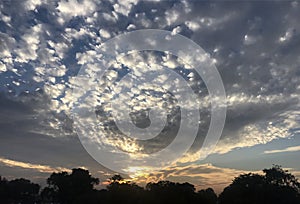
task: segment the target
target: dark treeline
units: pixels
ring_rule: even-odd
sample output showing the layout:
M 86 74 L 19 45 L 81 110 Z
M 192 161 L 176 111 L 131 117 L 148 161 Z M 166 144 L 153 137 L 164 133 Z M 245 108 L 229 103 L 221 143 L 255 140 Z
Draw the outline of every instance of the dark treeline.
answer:
M 264 175 L 250 173 L 238 176 L 233 181 L 218 197 L 213 190 L 210 188 L 204 190 L 196 191 L 194 186 L 189 183 L 176 183 L 168 181 L 162 181 L 155 183 L 149 183 L 143 188 L 132 182 L 125 182 L 120 175 L 115 175 L 110 179 L 106 189 L 96 190 L 95 187 L 99 183 L 99 179 L 92 177 L 88 170 L 80 169 L 73 169 L 71 173 L 64 172 L 54 173 L 47 179 L 47 186 L 41 190 L 39 185 L 22 178 L 9 181 L 4 178 L 0 177 L 0 204 L 7 204 L 84 204 L 165 204 L 300 204 L 300 184 L 296 178 L 287 171 L 283 170 L 280 166 L 273 166 L 272 168 L 263 170 Z

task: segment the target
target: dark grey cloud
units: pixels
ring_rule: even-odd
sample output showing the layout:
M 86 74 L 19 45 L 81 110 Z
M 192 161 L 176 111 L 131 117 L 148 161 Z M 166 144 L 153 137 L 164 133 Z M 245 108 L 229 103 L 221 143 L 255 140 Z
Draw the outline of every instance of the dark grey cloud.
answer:
M 54 172 L 56 167 L 61 167 L 69 169 L 76 167 L 88 167 L 90 171 L 103 180 L 108 177 L 103 174 L 112 172 L 100 165 L 90 157 L 90 156 L 84 149 L 75 133 L 70 132 L 71 122 L 66 116 L 62 117 L 52 113 L 48 106 L 49 98 L 42 93 L 37 93 L 34 95 L 26 95 L 15 97 L 11 97 L 1 94 L 0 99 L 0 126 L 1 130 L 0 137 L 0 158 L 1 174 L 10 178 L 16 176 L 20 177 L 23 176 L 43 184 L 45 177 L 49 176 L 49 172 L 43 172 L 37 165 L 42 165 L 53 167 Z M 34 165 L 38 167 L 29 168 L 17 162 L 25 163 L 29 165 Z M 1 159 L 7 159 L 13 162 L 9 165 Z M 52 126 L 48 124 L 53 124 Z

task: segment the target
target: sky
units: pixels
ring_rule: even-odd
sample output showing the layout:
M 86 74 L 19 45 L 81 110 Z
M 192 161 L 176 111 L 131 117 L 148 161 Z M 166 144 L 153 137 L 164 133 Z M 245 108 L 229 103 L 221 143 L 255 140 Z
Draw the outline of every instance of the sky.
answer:
M 258 172 L 275 164 L 281 165 L 300 178 L 300 105 L 299 101 L 300 85 L 300 1 L 176 1 L 109 0 L 101 1 L 87 0 L 75 1 L 43 0 L 11 1 L 5 0 L 0 3 L 0 175 L 8 178 L 25 177 L 42 184 L 52 171 L 68 171 L 75 167 L 86 168 L 103 182 L 115 173 L 107 163 L 119 163 L 128 177 L 139 184 L 166 179 L 178 182 L 190 182 L 198 188 L 212 187 L 219 192 L 238 174 L 250 172 Z M 179 35 L 191 40 L 201 47 L 206 54 L 197 57 L 209 58 L 209 64 L 217 69 L 223 83 L 226 94 L 226 105 L 227 109 L 224 129 L 217 145 L 210 148 L 210 154 L 204 158 L 202 149 L 211 119 L 212 101 L 206 82 L 189 62 L 189 55 L 176 56 L 171 53 L 152 50 L 129 52 L 116 58 L 100 80 L 93 79 L 89 73 L 96 69 L 101 55 L 101 47 L 111 39 L 142 29 L 156 29 L 169 31 L 171 37 Z M 128 108 L 132 122 L 141 128 L 153 125 L 153 131 L 159 130 L 161 124 L 160 120 L 154 120 L 149 123 L 149 111 L 151 107 L 168 115 L 163 127 L 163 131 L 150 140 L 134 139 L 120 131 L 113 116 L 114 111 L 121 112 Z M 179 143 L 188 141 L 194 127 L 198 128 L 195 137 L 187 151 L 182 155 L 165 154 L 164 160 L 170 155 L 177 158 L 173 161 L 157 161 L 154 155 L 176 141 L 182 119 L 186 121 L 188 129 L 184 133 Z M 196 98 L 186 98 L 180 80 L 170 79 L 167 70 L 177 74 L 194 92 Z M 105 152 L 102 164 L 84 144 L 86 138 Z M 182 109 L 193 110 L 199 107 L 200 121 L 185 116 L 177 109 L 183 98 L 184 102 Z M 95 120 L 98 125 L 95 129 L 85 126 L 90 118 L 81 117 L 84 109 L 95 110 Z M 125 159 L 114 160 L 110 156 L 121 151 L 125 153 Z M 174 87 L 182 94 L 180 99 L 166 89 Z M 132 161 L 145 161 L 149 158 L 154 158 L 146 164 L 133 165 Z M 128 120 L 122 113 L 119 119 L 121 123 Z M 127 75 L 136 80 L 136 84 L 129 83 Z M 80 101 L 87 92 L 90 96 L 84 102 Z M 83 68 L 87 68 L 83 71 L 84 80 L 79 76 Z

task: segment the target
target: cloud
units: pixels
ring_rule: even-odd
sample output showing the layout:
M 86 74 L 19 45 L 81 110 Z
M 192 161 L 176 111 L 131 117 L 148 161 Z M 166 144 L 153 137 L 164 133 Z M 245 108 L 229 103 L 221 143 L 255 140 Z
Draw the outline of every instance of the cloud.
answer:
M 26 9 L 30 10 L 34 10 L 35 8 L 45 2 L 43 1 L 45 0 L 26 0 L 24 3 Z
M 61 17 L 59 18 L 59 22 L 64 23 L 68 21 L 73 17 L 80 16 L 84 16 L 92 14 L 95 11 L 96 7 L 95 3 L 92 1 L 85 0 L 81 1 L 74 0 L 70 1 L 67 1 L 63 0 L 58 3 L 57 11 L 58 10 Z
M 104 29 L 100 29 L 99 33 L 101 37 L 106 38 L 110 38 L 111 36 L 109 32 Z
M 291 152 L 295 152 L 300 151 L 300 146 L 295 146 L 291 147 L 288 147 L 284 149 L 270 150 L 264 151 L 265 154 L 269 154 L 280 153 Z
M 44 173 L 48 173 L 64 171 L 70 172 L 70 169 L 65 168 L 61 167 L 53 167 L 46 165 L 35 164 L 18 161 L 8 159 L 0 157 L 0 163 L 10 167 L 15 167 L 13 168 L 19 167 L 17 168 L 31 169 L 35 171 L 41 172 Z
M 93 86 L 92 81 L 75 81 L 74 77 L 83 64 L 90 63 L 93 67 L 94 60 L 98 58 L 97 50 L 106 40 L 130 30 L 150 28 L 171 30 L 173 34 L 179 33 L 195 41 L 208 52 L 220 72 L 226 89 L 228 110 L 226 124 L 222 137 L 214 152 L 224 154 L 237 148 L 254 146 L 258 144 L 265 144 L 275 139 L 292 137 L 299 132 L 299 95 L 300 85 L 299 68 L 300 58 L 299 35 L 300 26 L 298 21 L 300 17 L 299 6 L 296 2 L 278 2 L 274 4 L 265 1 L 258 5 L 254 3 L 178 1 L 86 1 L 54 1 L 50 3 L 40 0 L 31 0 L 21 4 L 16 4 L 12 7 L 1 2 L 0 20 L 0 81 L 1 101 L 4 105 L 0 107 L 2 117 L 0 125 L 4 126 L 0 140 L 6 140 L 10 132 L 19 132 L 13 136 L 18 138 L 22 144 L 32 133 L 55 138 L 67 138 L 74 133 L 69 114 L 76 96 L 71 90 L 74 86 Z M 193 87 L 200 86 L 196 90 L 199 97 L 195 100 L 186 101 L 186 106 L 191 107 L 198 105 L 202 108 L 200 130 L 191 150 L 182 161 L 197 161 L 201 156 L 200 148 L 210 122 L 210 98 L 200 77 L 194 74 L 191 67 L 171 55 L 147 52 L 149 53 L 133 53 L 116 61 L 113 70 L 107 74 L 104 82 L 97 84 L 102 95 L 101 101 L 108 101 L 113 98 L 115 93 L 107 91 L 113 89 L 113 80 L 127 73 L 125 66 L 131 69 L 134 79 L 146 79 L 143 74 L 156 71 L 164 66 L 181 72 L 181 76 Z M 170 114 L 175 105 L 169 95 L 156 87 L 147 85 L 128 89 L 128 96 L 123 95 L 120 99 L 137 96 L 119 107 L 134 106 L 132 117 L 143 116 L 143 110 L 152 105 L 166 108 Z M 138 143 L 126 139 L 122 141 L 109 140 L 109 142 L 128 149 L 153 151 L 170 142 L 176 133 L 171 131 L 166 137 L 145 144 Z M 112 111 L 108 104 L 101 104 L 96 93 L 88 102 L 93 106 L 100 106 L 104 114 Z M 164 94 L 165 98 L 157 97 L 153 94 L 146 97 L 141 94 L 144 89 L 151 89 L 153 93 Z M 110 122 L 112 118 L 103 116 L 103 129 L 114 129 Z M 167 76 L 163 75 L 155 79 L 161 84 L 165 83 Z M 178 82 L 174 81 L 174 87 L 178 86 Z M 146 67 L 152 69 L 145 73 Z M 127 82 L 124 87 L 131 85 Z M 153 66 L 148 66 L 150 61 Z
M 148 172 L 144 170 L 136 170 L 129 180 L 136 182 L 141 185 L 151 182 L 157 182 L 163 180 L 167 180 L 175 182 L 188 182 L 194 185 L 197 190 L 203 189 L 211 187 L 218 193 L 221 193 L 225 187 L 226 187 L 237 177 L 242 174 L 253 173 L 260 174 L 264 173 L 260 170 L 246 170 L 231 168 L 227 168 L 218 166 L 214 164 L 205 163 L 203 164 L 192 164 L 184 166 L 173 166 L 160 170 L 156 170 Z M 286 168 L 288 170 L 299 179 L 300 172 L 299 170 Z
M 133 6 L 137 4 L 139 0 L 125 0 L 127 1 L 118 0 L 116 4 L 113 5 L 114 10 L 118 13 L 120 13 L 124 15 L 124 16 L 128 16 L 128 15 L 130 12 Z

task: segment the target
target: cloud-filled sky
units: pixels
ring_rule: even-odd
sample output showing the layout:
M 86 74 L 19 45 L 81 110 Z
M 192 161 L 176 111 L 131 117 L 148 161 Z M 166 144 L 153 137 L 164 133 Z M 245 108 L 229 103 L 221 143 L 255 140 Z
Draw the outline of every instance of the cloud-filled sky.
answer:
M 71 114 L 77 95 L 72 92 L 72 88 L 95 85 L 90 81 L 81 81 L 76 77 L 81 67 L 86 64 L 94 64 L 94 60 L 99 57 L 99 49 L 106 41 L 122 34 L 141 29 L 160 29 L 170 31 L 173 35 L 180 34 L 192 40 L 204 49 L 219 72 L 223 82 L 227 97 L 227 115 L 224 129 L 218 144 L 206 159 L 201 160 L 201 146 L 209 126 L 211 103 L 207 88 L 200 77 L 186 61 L 171 54 L 152 51 L 132 52 L 117 59 L 106 73 L 103 80 L 96 85 L 99 93 L 85 102 L 96 109 L 100 130 L 107 134 L 98 137 L 96 133 L 83 132 L 87 135 L 91 134 L 101 142 L 126 152 L 131 156 L 150 154 L 164 148 L 173 141 L 178 130 L 179 120 L 176 97 L 165 90 L 165 86 L 123 84 L 113 89 L 115 80 L 123 77 L 129 73 L 136 80 L 153 81 L 164 84 L 170 83 L 165 73 L 152 75 L 163 69 L 171 69 L 186 80 L 196 93 L 197 100 L 185 100 L 185 107 L 192 109 L 199 104 L 201 121 L 188 121 L 191 126 L 196 122 L 199 128 L 196 138 L 188 152 L 176 163 L 171 166 L 144 172 L 136 167 L 127 171 L 139 182 L 167 179 L 178 181 L 188 181 L 200 187 L 212 186 L 219 189 L 227 185 L 233 177 L 243 172 L 257 171 L 277 163 L 299 175 L 300 137 L 300 99 L 300 3 L 296 1 L 148 1 L 136 0 L 110 0 L 96 1 L 92 0 L 70 1 L 58 0 L 46 1 L 42 0 L 12 1 L 3 0 L 0 5 L 0 174 L 9 178 L 24 176 L 40 182 L 52 171 L 66 170 L 75 167 L 86 167 L 103 181 L 114 173 L 95 161 L 86 151 L 82 145 L 74 128 L 74 122 Z M 112 121 L 110 101 L 118 96 L 116 109 L 131 108 L 131 118 L 140 128 L 149 122 L 145 116 L 149 107 L 154 107 L 168 114 L 166 126 L 160 135 L 149 141 L 131 139 L 120 132 Z M 174 80 L 173 86 L 180 90 L 181 86 L 178 80 Z M 159 127 L 160 121 L 154 126 Z

